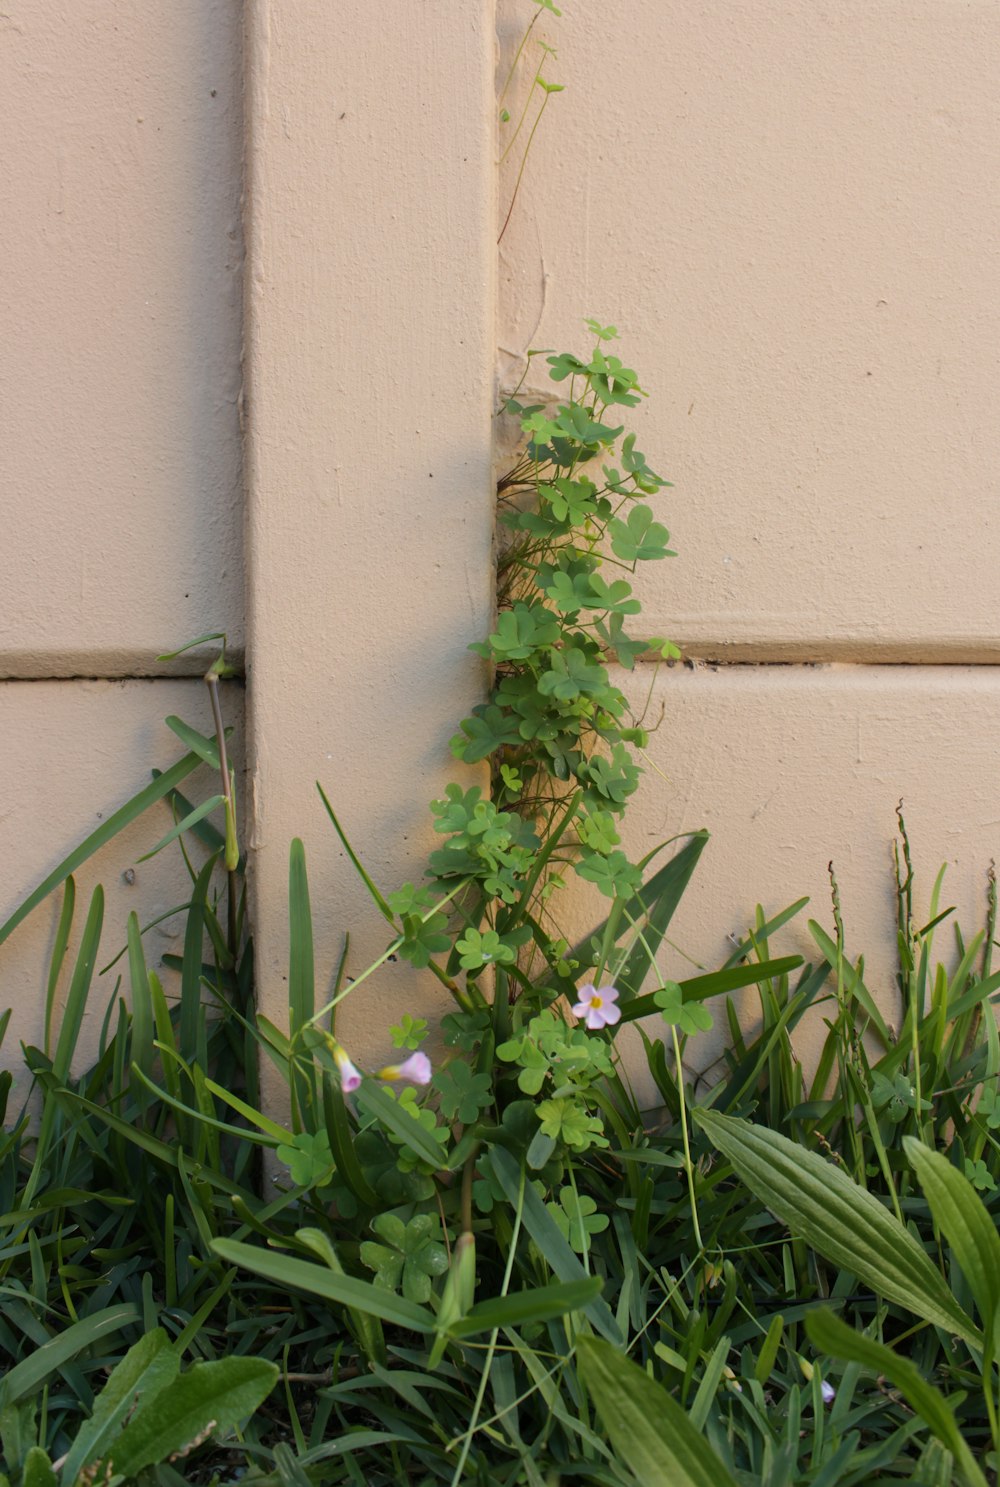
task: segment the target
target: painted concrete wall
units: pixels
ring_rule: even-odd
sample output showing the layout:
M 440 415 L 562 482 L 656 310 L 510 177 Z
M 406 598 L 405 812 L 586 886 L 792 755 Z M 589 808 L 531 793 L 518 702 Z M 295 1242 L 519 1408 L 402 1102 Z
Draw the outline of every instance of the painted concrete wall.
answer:
M 167 679 L 204 671 L 203 655 L 165 666 L 155 657 L 208 630 L 228 630 L 237 657 L 243 646 L 242 476 L 240 439 L 242 70 L 240 0 L 86 0 L 8 0 L 0 17 L 0 132 L 4 141 L 4 187 L 0 229 L 0 505 L 3 539 L 0 543 L 0 923 L 64 855 L 184 750 L 161 720 L 172 712 L 209 731 L 209 706 L 198 681 Z M 99 967 L 120 950 L 130 909 L 145 922 L 186 899 L 185 869 L 174 851 L 141 865 L 137 860 L 171 825 L 164 806 L 96 856 L 78 875 L 77 941 L 93 886 L 103 881 L 108 902 Z M 45 982 L 58 902 L 52 899 L 0 946 L 0 1007 L 15 1008 L 0 1059 L 17 1067 L 19 1040 L 41 1042 Z M 92 1050 L 121 965 L 96 982 L 81 1051 Z M 149 935 L 150 964 L 176 946 L 176 918 Z M 241 734 L 242 687 L 232 687 L 225 708 Z
M 493 12 L 488 0 L 432 0 L 392 11 L 356 0 L 329 7 L 255 0 L 247 6 L 248 107 L 247 452 L 250 729 L 255 907 L 261 998 L 272 1016 L 281 1017 L 286 991 L 288 849 L 293 835 L 305 839 L 316 925 L 318 986 L 328 989 L 349 931 L 354 975 L 386 947 L 385 924 L 366 897 L 324 813 L 314 783 L 320 781 L 383 892 L 421 876 L 433 838 L 428 805 L 453 775 L 447 745 L 455 722 L 480 696 L 484 675 L 465 647 L 487 627 L 491 605 L 491 454 L 494 358 Z M 397 964 L 366 984 L 363 1000 L 345 1002 L 339 1028 L 359 1058 L 386 1056 L 388 1026 L 403 1012 L 439 1007 L 435 983 Z
M 615 320 L 653 398 L 641 411 L 641 443 L 676 486 L 663 503 L 681 555 L 645 581 L 646 615 L 697 663 L 658 674 L 652 708 L 663 711 L 629 844 L 708 824 L 715 837 L 674 938 L 697 961 L 716 963 L 759 899 L 771 910 L 807 892 L 825 919 L 827 861 L 836 859 L 852 950 L 866 950 L 889 997 L 888 848 L 902 794 L 927 885 L 942 859 L 964 921 L 977 924 L 998 824 L 989 775 L 1000 700 L 996 517 L 998 296 L 995 269 L 1000 13 L 991 0 L 850 0 L 836 7 L 767 0 L 571 5 L 537 29 L 559 52 L 546 69 L 567 90 L 553 98 L 497 260 L 495 238 L 510 201 L 517 154 L 496 179 L 494 80 L 535 6 L 523 0 L 426 0 L 385 13 L 354 0 L 333 7 L 288 0 L 153 0 L 141 6 L 10 0 L 0 21 L 0 105 L 14 204 L 3 216 L 2 493 L 0 692 L 8 786 L 0 810 L 0 900 L 7 905 L 174 750 L 158 719 L 174 710 L 199 718 L 198 657 L 167 667 L 155 656 L 201 630 L 226 628 L 241 652 L 246 590 L 250 836 L 262 1001 L 278 1017 L 285 997 L 287 844 L 303 835 L 311 865 L 320 987 L 327 985 L 349 929 L 355 970 L 385 942 L 313 789 L 320 779 L 384 888 L 419 873 L 431 838 L 426 804 L 454 773 L 446 741 L 485 683 L 465 646 L 487 629 L 491 605 L 493 414 L 496 384 L 519 377 L 528 346 L 581 346 L 583 315 Z M 437 1005 L 433 987 L 395 966 L 345 1009 L 343 1031 L 364 1057 L 378 1054 L 390 1019 Z M 31 1032 L 51 915 L 0 947 L 0 968 Z M 139 839 L 94 869 L 116 884 L 113 919 L 141 900 L 121 878 Z M 136 879 L 150 911 L 172 899 L 158 865 Z M 246 462 L 240 467 L 241 346 L 245 350 Z
M 243 579 L 239 416 L 241 279 L 240 166 L 243 145 L 239 0 L 145 0 L 137 6 L 108 0 L 11 0 L 0 19 L 0 114 L 6 181 L 1 227 L 0 479 L 6 537 L 0 548 L 0 677 L 156 675 L 156 656 L 207 630 L 228 629 L 237 648 L 242 644 Z
M 641 448 L 676 488 L 657 498 L 680 555 L 643 576 L 644 624 L 677 640 L 697 666 L 659 672 L 647 717 L 661 720 L 627 841 L 638 852 L 677 832 L 708 825 L 714 837 L 674 929 L 677 946 L 705 965 L 719 964 L 760 901 L 772 912 L 808 893 L 815 917 L 830 924 L 827 861 L 836 862 L 852 954 L 864 952 L 887 1009 L 892 1010 L 891 843 L 896 802 L 903 796 L 926 903 L 939 864 L 949 862 L 945 894 L 971 932 L 983 924 L 987 870 L 1000 842 L 993 750 L 1000 711 L 997 478 L 1000 461 L 996 162 L 1000 155 L 1000 12 L 994 4 L 920 0 L 809 6 L 784 0 L 633 1 L 627 6 L 565 6 L 562 20 L 546 14 L 535 31 L 558 50 L 544 76 L 567 87 L 549 103 L 500 252 L 499 337 L 504 381 L 517 381 L 529 346 L 585 349 L 584 315 L 618 324 L 623 356 L 652 395 L 637 413 Z M 500 0 L 501 55 L 507 58 L 535 7 L 524 0 Z M 513 152 L 500 185 L 504 213 L 519 161 Z M 788 950 L 810 951 L 805 927 L 784 933 Z M 650 669 L 625 682 L 644 703 Z M 541 362 L 527 385 L 544 388 Z

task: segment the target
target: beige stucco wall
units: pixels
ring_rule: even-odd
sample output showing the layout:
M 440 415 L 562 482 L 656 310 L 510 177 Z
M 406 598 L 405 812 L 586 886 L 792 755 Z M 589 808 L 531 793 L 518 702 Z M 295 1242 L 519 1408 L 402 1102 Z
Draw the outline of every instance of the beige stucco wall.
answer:
M 682 971 L 681 950 L 707 966 L 720 963 L 760 902 L 772 912 L 808 893 L 813 915 L 830 925 L 827 861 L 838 869 L 851 954 L 865 953 L 873 983 L 891 1014 L 894 930 L 890 847 L 901 796 L 913 837 L 921 909 L 943 861 L 948 861 L 945 896 L 970 934 L 983 925 L 987 870 L 1000 842 L 993 750 L 1000 716 L 1000 521 L 997 517 L 1000 214 L 993 184 L 1000 151 L 1000 8 L 929 0 L 809 5 L 773 0 L 637 1 L 625 6 L 568 7 L 536 28 L 558 52 L 544 76 L 562 84 L 539 131 L 500 255 L 499 365 L 508 386 L 521 375 L 528 347 L 586 348 L 582 317 L 592 314 L 622 329 L 617 349 L 652 395 L 635 416 L 649 461 L 676 485 L 657 498 L 680 558 L 646 568 L 640 587 L 650 632 L 671 635 L 699 665 L 659 672 L 647 717 L 662 718 L 626 837 L 637 854 L 676 832 L 709 826 L 713 837 L 675 926 L 669 969 Z M 526 0 L 500 0 L 499 36 L 506 57 L 535 9 Z M 785 950 L 811 952 L 804 919 L 781 936 Z M 651 668 L 620 680 L 644 704 Z M 500 186 L 504 210 L 519 162 L 513 153 Z M 526 386 L 544 389 L 544 362 L 537 361 Z M 583 928 L 588 905 L 578 894 L 574 917 Z
M 200 683 L 166 678 L 204 670 L 203 655 L 166 666 L 155 657 L 208 630 L 227 630 L 238 659 L 243 646 L 243 591 L 240 387 L 242 244 L 240 200 L 243 151 L 240 0 L 85 0 L 9 0 L 0 16 L 0 133 L 4 141 L 4 204 L 0 219 L 0 510 L 3 539 L 0 543 L 0 923 L 67 852 L 184 750 L 161 720 L 173 712 L 210 732 L 209 708 Z M 136 861 L 171 825 L 163 805 L 95 857 L 78 875 L 77 938 L 96 881 L 108 895 L 100 967 L 120 949 L 131 908 L 146 922 L 187 897 L 186 873 L 175 848 L 145 865 Z M 41 1039 L 45 981 L 58 900 L 49 900 L 0 947 L 0 1005 L 15 1008 L 0 1060 L 17 1068 L 19 1042 Z M 92 1050 L 119 968 L 96 982 L 80 1051 Z M 241 760 L 242 687 L 226 696 L 237 768 Z M 176 945 L 176 919 L 148 935 L 150 964 Z M 192 779 L 192 794 L 214 787 Z
M 306 840 L 316 928 L 318 986 L 328 988 L 349 931 L 354 974 L 384 949 L 386 934 L 326 818 L 314 784 L 319 779 L 384 892 L 422 875 L 432 836 L 428 805 L 454 773 L 446 746 L 455 722 L 480 696 L 484 674 L 465 648 L 487 625 L 491 604 L 491 456 L 494 356 L 493 13 L 489 0 L 399 7 L 388 26 L 384 10 L 356 0 L 327 8 L 256 0 L 248 6 L 249 235 L 246 316 L 250 746 L 255 903 L 261 995 L 271 1014 L 280 1017 L 285 997 L 288 847 L 295 834 Z M 435 984 L 397 964 L 366 984 L 364 998 L 345 1002 L 340 1028 L 360 1059 L 386 1056 L 388 1025 L 404 1010 L 427 1013 L 440 1005 Z
M 0 549 L 0 677 L 157 675 L 156 656 L 207 630 L 228 629 L 237 649 L 242 645 L 243 595 L 239 418 L 242 250 L 240 195 L 242 132 L 239 0 L 85 0 L 9 0 L 0 19 L 0 116 L 6 185 L 0 227 L 0 324 L 0 487 L 6 534 Z
M 419 873 L 432 838 L 426 804 L 455 773 L 446 741 L 486 681 L 465 647 L 487 629 L 491 606 L 493 412 L 497 385 L 519 377 L 528 346 L 583 346 L 582 316 L 614 320 L 652 398 L 639 413 L 642 447 L 677 487 L 662 498 L 680 555 L 643 580 L 648 624 L 678 639 L 698 665 L 662 671 L 653 692 L 663 718 L 630 827 L 630 845 L 707 824 L 714 839 L 675 929 L 684 952 L 711 965 L 753 912 L 809 893 L 826 918 L 826 862 L 836 859 L 852 949 L 865 951 L 890 997 L 887 863 L 897 798 L 904 797 L 926 886 L 946 858 L 950 900 L 976 925 L 1000 813 L 990 801 L 992 744 L 1000 709 L 996 494 L 998 295 L 996 284 L 999 12 L 992 0 L 850 0 L 837 8 L 768 0 L 570 5 L 538 29 L 559 51 L 548 72 L 567 89 L 552 99 L 498 258 L 494 242 L 514 185 L 510 166 L 497 184 L 494 87 L 531 0 L 431 0 L 385 9 L 282 0 L 151 0 L 141 6 L 10 0 L 0 21 L 0 105 L 13 207 L 3 217 L 0 487 L 4 516 L 0 667 L 7 803 L 0 803 L 0 898 L 7 906 L 174 747 L 157 719 L 201 707 L 196 657 L 165 667 L 155 656 L 202 630 L 227 629 L 241 656 L 246 598 L 250 841 L 262 1002 L 279 1017 L 285 995 L 287 844 L 305 837 L 312 876 L 320 986 L 327 985 L 349 929 L 356 971 L 385 941 L 314 793 L 319 778 L 385 889 Z M 389 1020 L 438 1005 L 435 988 L 396 965 L 345 1006 L 344 1032 L 365 1058 L 383 1049 Z M 0 971 L 29 1028 L 51 914 L 0 946 Z M 136 883 L 151 911 L 170 896 L 156 866 Z M 113 881 L 138 842 L 94 866 Z M 118 887 L 110 921 L 144 898 Z M 246 460 L 241 468 L 239 402 L 246 381 Z

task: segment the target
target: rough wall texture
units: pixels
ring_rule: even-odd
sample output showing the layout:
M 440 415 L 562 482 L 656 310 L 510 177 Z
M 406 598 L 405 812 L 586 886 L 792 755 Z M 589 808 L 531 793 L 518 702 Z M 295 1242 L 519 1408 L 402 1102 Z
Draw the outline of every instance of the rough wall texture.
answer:
M 535 33 L 558 49 L 544 76 L 567 87 L 549 103 L 501 249 L 498 330 L 504 381 L 518 380 L 528 347 L 585 348 L 585 314 L 619 324 L 622 354 L 654 396 L 638 413 L 641 447 L 676 487 L 659 498 L 680 556 L 643 577 L 644 622 L 702 660 L 754 663 L 661 672 L 648 717 L 663 718 L 628 831 L 636 852 L 685 829 L 710 826 L 713 838 L 675 928 L 675 941 L 696 960 L 718 965 L 760 900 L 770 912 L 807 893 L 815 916 L 829 923 L 827 860 L 836 860 L 852 954 L 863 952 L 892 1015 L 890 853 L 897 799 L 904 797 L 926 901 L 939 863 L 948 861 L 945 895 L 971 933 L 983 924 L 986 871 L 1000 839 L 991 754 L 1000 711 L 997 484 L 1000 299 L 997 280 L 1000 12 L 991 1 L 895 0 L 807 6 L 788 0 L 635 1 L 626 6 L 566 7 L 562 20 L 544 13 Z M 500 75 L 535 7 L 524 0 L 499 0 Z M 502 217 L 520 164 L 514 150 L 501 177 Z M 788 949 L 810 950 L 804 927 L 785 934 Z M 651 678 L 646 666 L 627 685 L 643 700 Z M 540 360 L 527 385 L 545 388 Z
M 385 13 L 359 0 L 323 7 L 256 0 L 247 7 L 249 161 L 247 286 L 249 682 L 255 903 L 261 999 L 270 1016 L 282 1017 L 286 998 L 288 849 L 295 834 L 305 839 L 314 907 L 318 986 L 328 988 L 349 930 L 353 974 L 383 950 L 387 934 L 325 816 L 313 782 L 320 780 L 383 892 L 421 875 L 432 838 L 427 804 L 451 777 L 447 742 L 456 720 L 479 697 L 484 677 L 465 647 L 486 628 L 491 605 L 491 441 L 494 274 L 492 95 L 494 40 L 492 4 L 434 0 Z M 339 1024 L 360 1059 L 385 1053 L 388 1026 L 403 1011 L 439 1005 L 434 984 L 398 965 L 367 982 L 358 1003 L 347 1001 Z
M 203 630 L 224 629 L 242 647 L 244 570 L 248 587 L 252 841 L 263 1002 L 278 1017 L 284 1000 L 286 854 L 293 834 L 307 838 L 323 986 L 351 929 L 356 967 L 384 942 L 312 789 L 319 778 L 386 888 L 420 872 L 429 840 L 426 804 L 452 774 L 446 739 L 485 681 L 465 648 L 489 623 L 495 344 L 503 380 L 519 376 L 528 346 L 581 345 L 583 315 L 615 319 L 654 399 L 640 412 L 643 446 L 677 486 L 664 505 L 681 555 L 645 582 L 646 616 L 700 663 L 659 675 L 652 705 L 664 715 L 631 829 L 634 844 L 707 823 L 715 837 L 676 931 L 686 952 L 711 964 L 760 899 L 772 910 L 807 891 L 822 915 L 827 859 L 837 860 L 851 941 L 888 974 L 887 860 L 897 798 L 905 797 L 926 882 L 947 858 L 952 895 L 974 927 L 999 816 L 989 801 L 990 752 L 1000 704 L 1000 626 L 996 617 L 997 319 L 995 162 L 1000 144 L 1000 13 L 992 0 L 848 0 L 837 7 L 786 0 L 644 0 L 542 13 L 538 34 L 559 48 L 550 76 L 567 84 L 539 133 L 497 265 L 493 70 L 537 8 L 526 0 L 429 0 L 380 13 L 360 0 L 150 0 L 142 5 L 9 0 L 0 19 L 0 106 L 9 176 L 2 279 L 0 669 L 7 797 L 0 805 L 0 901 L 8 906 L 173 746 L 157 719 L 201 707 L 195 684 L 166 681 L 158 653 Z M 344 1020 L 362 1055 L 382 1047 L 385 1023 L 431 996 L 395 966 Z M 42 917 L 3 947 L 3 974 L 31 1035 L 49 921 Z M 241 335 L 248 366 L 247 556 L 242 555 L 239 415 Z M 117 883 L 109 930 L 137 899 L 119 877 L 138 840 L 94 868 Z M 249 269 L 241 314 L 240 163 L 247 147 Z M 173 895 L 158 865 L 141 874 L 150 914 Z M 500 220 L 513 190 L 516 152 L 500 176 Z M 245 23 L 247 107 L 240 88 Z
M 240 0 L 85 0 L 8 0 L 0 17 L 0 129 L 4 142 L 4 205 L 0 221 L 0 321 L 4 330 L 0 371 L 0 679 L 3 790 L 0 796 L 0 922 L 67 853 L 184 749 L 161 723 L 172 712 L 209 731 L 209 707 L 197 682 L 165 680 L 166 673 L 205 669 L 198 653 L 167 667 L 155 657 L 204 631 L 227 629 L 237 656 L 242 648 L 243 592 L 241 463 L 239 420 L 242 252 L 240 211 L 242 140 Z M 143 866 L 136 861 L 170 826 L 163 806 L 95 857 L 78 875 L 77 933 L 96 881 L 108 891 L 100 967 L 120 950 L 131 908 L 146 922 L 188 897 L 186 874 L 175 849 Z M 17 1040 L 41 1041 L 46 969 L 59 900 L 49 900 L 0 947 L 0 1006 L 15 1009 L 0 1060 L 18 1066 Z M 92 1051 L 120 967 L 96 982 L 80 1054 Z M 175 945 L 175 919 L 149 933 L 150 964 Z M 226 700 L 230 720 L 241 725 L 242 689 L 234 686 Z
M 148 0 L 133 6 L 110 0 L 9 0 L 0 19 L 0 131 L 4 140 L 6 189 L 0 228 L 0 305 L 4 350 L 0 368 L 0 484 L 6 537 L 0 548 L 0 676 L 156 675 L 157 655 L 204 631 L 226 628 L 241 647 L 243 596 L 239 425 L 241 268 L 240 171 L 242 144 L 239 0 Z

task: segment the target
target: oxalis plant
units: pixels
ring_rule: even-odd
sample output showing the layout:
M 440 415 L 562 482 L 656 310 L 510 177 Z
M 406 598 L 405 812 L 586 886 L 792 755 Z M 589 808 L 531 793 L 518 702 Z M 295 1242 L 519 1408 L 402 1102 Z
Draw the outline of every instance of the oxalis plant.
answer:
M 293 1134 L 235 1097 L 228 1102 L 288 1168 L 288 1200 L 309 1209 L 314 1220 L 294 1233 L 295 1258 L 223 1238 L 212 1245 L 218 1255 L 273 1280 L 284 1279 L 347 1308 L 355 1341 L 371 1367 L 384 1367 L 392 1354 L 385 1323 L 428 1338 L 427 1368 L 468 1369 L 473 1391 L 471 1424 L 445 1447 L 461 1482 L 496 1371 L 511 1383 L 509 1350 L 557 1319 L 569 1349 L 553 1373 L 566 1367 L 578 1325 L 621 1345 L 628 1330 L 629 1250 L 616 1252 L 611 1278 L 593 1250 L 612 1222 L 607 1199 L 594 1195 L 594 1182 L 622 1184 L 647 1225 L 653 1185 L 640 1164 L 647 1143 L 642 1114 L 614 1042 L 618 1028 L 653 1013 L 668 1032 L 679 1072 L 686 1036 L 711 1024 L 702 999 L 795 968 L 798 958 L 732 965 L 721 972 L 641 990 L 707 837 L 696 832 L 657 867 L 662 846 L 635 863 L 621 847 L 620 822 L 639 781 L 646 733 L 609 668 L 678 655 L 669 640 L 635 635 L 640 606 L 630 581 L 639 564 L 670 558 L 669 535 L 649 502 L 666 489 L 622 421 L 645 395 L 636 373 L 612 353 L 616 328 L 587 320 L 593 343 L 585 355 L 544 353 L 556 395 L 550 403 L 508 399 L 503 412 L 520 426 L 520 452 L 498 486 L 501 532 L 496 629 L 472 647 L 493 669 L 489 697 L 462 721 L 450 747 L 457 761 L 489 770 L 489 783 L 453 783 L 431 808 L 441 844 L 429 857 L 427 880 L 385 893 L 369 876 L 321 786 L 323 805 L 392 935 L 381 958 L 360 972 L 342 959 L 330 1001 L 316 1008 L 308 886 L 302 844 L 293 842 L 290 861 L 289 1029 L 257 1018 L 262 1047 L 288 1080 Z M 446 1052 L 435 1071 L 423 1047 L 432 1030 L 407 1014 L 386 1033 L 399 1050 L 397 1061 L 365 1074 L 336 1034 L 336 1011 L 393 957 L 435 976 L 454 1004 L 440 1025 Z M 668 1080 L 662 1040 L 644 1034 L 650 1058 L 679 1097 L 677 1150 L 649 1157 L 686 1177 L 689 1265 L 703 1253 L 682 1078 Z M 604 921 L 576 945 L 558 930 L 558 906 L 573 875 L 596 887 L 609 903 Z M 530 1396 L 554 1370 L 541 1356 L 518 1372 Z M 279 1240 L 289 1245 L 286 1210 Z M 604 1291 L 619 1292 L 614 1314 Z
M 225 652 L 208 671 L 215 737 L 168 719 L 189 752 L 74 850 L 0 929 L 0 943 L 47 893 L 63 886 L 41 1049 L 24 1050 L 43 1103 L 34 1132 L 23 1115 L 4 1137 L 1 1347 L 10 1364 L 0 1395 L 2 1466 L 14 1487 L 107 1480 L 173 1487 L 180 1481 L 282 1483 L 678 1483 L 983 1483 L 997 1447 L 998 1038 L 989 1003 L 1000 983 L 990 964 L 997 908 L 949 972 L 932 960 L 941 879 L 924 929 L 917 926 L 906 832 L 898 880 L 901 1020 L 896 1034 L 846 951 L 835 884 L 833 936 L 810 921 L 820 963 L 772 957 L 769 943 L 805 901 L 755 925 L 721 970 L 664 982 L 655 959 L 707 839 L 699 832 L 632 863 L 618 840 L 646 742 L 612 669 L 672 654 L 666 641 L 635 636 L 634 569 L 670 552 L 656 503 L 665 488 L 625 429 L 642 389 L 610 350 L 614 330 L 588 321 L 592 344 L 581 356 L 546 353 L 552 401 L 508 400 L 521 442 L 499 489 L 500 547 L 496 629 L 475 648 L 491 666 L 490 696 L 461 723 L 451 748 L 468 775 L 431 807 L 438 837 L 425 880 L 386 892 L 372 881 L 321 788 L 321 799 L 387 926 L 385 952 L 364 969 L 343 955 L 328 1002 L 317 1005 L 308 876 L 301 841 L 290 847 L 288 1020 L 257 1014 L 234 794 L 219 693 Z M 174 821 L 152 850 L 182 849 L 190 874 L 183 952 L 151 970 L 136 916 L 103 974 L 128 977 L 130 1007 L 114 984 L 95 1066 L 74 1079 L 73 1050 L 96 973 L 104 903 L 95 889 L 58 1026 L 56 994 L 74 915 L 74 870 L 144 810 L 169 804 Z M 401 1010 L 377 1067 L 362 1069 L 336 1027 L 339 1003 L 364 991 L 394 956 L 434 975 L 452 1003 L 439 1032 Z M 684 1070 L 687 1041 L 708 1025 L 705 997 L 757 985 L 760 1030 L 748 1035 L 730 1003 L 724 1075 L 696 1100 Z M 573 945 L 558 925 L 574 877 L 605 897 L 605 918 Z M 829 1036 L 808 1084 L 790 1039 L 808 1009 L 827 1004 Z M 642 1109 L 617 1043 L 633 1024 L 655 1108 Z M 288 1110 L 260 1105 L 257 1057 L 269 1059 L 288 1085 Z M 181 788 L 205 764 L 223 787 L 198 806 Z

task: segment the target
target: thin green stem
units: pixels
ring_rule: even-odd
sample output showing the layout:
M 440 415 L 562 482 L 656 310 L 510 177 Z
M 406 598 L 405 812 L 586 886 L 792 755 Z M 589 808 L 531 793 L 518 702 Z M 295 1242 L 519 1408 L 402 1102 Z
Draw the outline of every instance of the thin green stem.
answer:
M 677 1028 L 674 1023 L 671 1028 L 675 1057 L 676 1080 L 680 1109 L 680 1116 L 686 1171 L 695 1239 L 700 1253 L 704 1253 L 704 1245 L 700 1228 L 694 1177 L 694 1169 L 690 1150 L 682 1058 Z
M 551 95 L 546 91 L 544 98 L 533 125 L 525 147 L 509 207 L 497 241 L 498 247 L 507 229 L 516 201 L 533 140 Z

